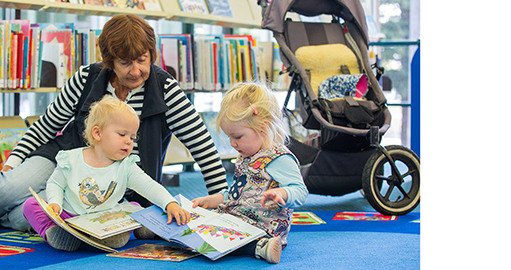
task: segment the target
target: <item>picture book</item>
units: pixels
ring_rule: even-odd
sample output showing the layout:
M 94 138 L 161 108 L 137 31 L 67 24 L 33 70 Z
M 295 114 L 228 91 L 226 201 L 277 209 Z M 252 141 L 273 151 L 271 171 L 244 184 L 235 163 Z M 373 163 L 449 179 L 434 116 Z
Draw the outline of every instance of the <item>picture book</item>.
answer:
M 204 0 L 178 0 L 178 2 L 180 6 L 182 11 L 187 12 L 199 14 L 209 14 L 209 13 L 208 9 Z
M 200 207 L 192 208 L 193 203 L 181 195 L 175 196 L 182 208 L 190 212 L 191 216 L 191 221 L 187 224 L 179 226 L 174 221 L 170 224 L 167 224 L 168 217 L 158 206 L 152 206 L 140 211 L 131 214 L 132 217 L 146 227 L 164 239 L 182 244 L 189 247 L 212 260 L 215 260 L 265 235 L 265 231 L 242 220 L 230 214 L 220 214 Z
M 192 34 L 161 34 L 159 36 L 162 44 L 164 45 L 164 39 L 178 39 L 180 44 L 179 53 L 179 71 L 181 79 L 180 83 L 180 87 L 184 90 L 189 90 L 194 89 L 194 77 L 193 54 L 193 49 Z M 167 60 L 164 56 L 163 58 L 165 61 L 165 65 L 169 66 L 168 65 Z M 165 45 L 164 47 L 162 51 L 166 50 L 165 49 Z
M 12 128 L 0 129 L 0 156 L 2 163 L 3 164 L 7 159 L 14 148 L 16 146 L 28 129 L 28 127 L 24 128 Z
M 89 237 L 85 235 L 71 227 L 57 214 L 48 205 L 30 186 L 29 189 L 35 199 L 41 208 L 50 219 L 63 229 L 79 239 L 84 242 L 96 248 L 109 252 L 116 252 L 118 251 L 95 241 Z
M 190 248 L 179 246 L 148 244 L 142 245 L 125 250 L 113 253 L 107 254 L 107 256 L 112 257 L 130 258 L 151 260 L 170 261 L 178 262 L 183 261 L 187 259 L 195 257 L 201 255 Z
M 230 4 L 228 0 L 206 0 L 207 5 L 210 12 L 210 14 L 215 15 L 229 17 L 234 17 L 234 16 L 231 9 Z
M 221 131 L 217 131 L 216 124 L 218 112 L 201 112 L 200 115 L 208 130 L 214 142 L 218 152 L 222 156 L 227 156 L 237 157 L 238 153 L 230 144 L 228 136 L 220 130 Z
M 97 238 L 102 239 L 128 231 L 129 231 L 142 227 L 139 223 L 132 219 L 129 215 L 135 212 L 143 209 L 143 207 L 127 202 L 120 203 L 110 210 L 109 210 L 72 217 L 65 220 L 70 226 Z

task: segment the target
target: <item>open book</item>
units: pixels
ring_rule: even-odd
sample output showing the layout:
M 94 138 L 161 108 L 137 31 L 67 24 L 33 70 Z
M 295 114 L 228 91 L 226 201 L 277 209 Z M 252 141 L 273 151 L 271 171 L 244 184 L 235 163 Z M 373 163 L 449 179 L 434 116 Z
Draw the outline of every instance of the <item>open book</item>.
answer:
M 265 235 L 265 231 L 238 218 L 229 214 L 220 214 L 199 207 L 192 208 L 193 203 L 181 195 L 174 196 L 180 204 L 182 208 L 190 212 L 191 216 L 191 220 L 187 225 L 178 226 L 174 219 L 171 224 L 167 224 L 168 216 L 158 206 L 152 206 L 140 211 L 131 214 L 132 217 L 150 230 L 164 239 L 182 244 L 191 248 L 209 258 L 215 260 Z
M 107 246 L 97 242 L 88 236 L 83 234 L 72 227 L 68 223 L 69 219 L 64 220 L 57 214 L 51 208 L 30 186 L 29 190 L 47 216 L 59 226 L 79 239 L 84 242 L 92 246 L 105 251 L 110 252 L 116 252 L 118 251 Z M 141 227 L 141 225 L 130 218 L 126 213 L 124 219 L 130 219 L 129 223 L 134 223 L 129 226 L 117 226 L 112 223 L 103 223 L 102 226 L 87 226 L 81 225 L 88 229 L 84 229 L 76 224 L 72 226 L 75 226 L 81 230 L 83 230 L 88 234 L 93 234 L 93 230 L 97 232 L 98 228 L 107 228 L 106 232 L 107 231 L 111 231 L 103 234 L 110 236 L 130 230 Z M 137 209 L 139 210 L 144 208 L 134 205 L 136 208 L 128 206 L 130 210 L 126 212 L 132 213 L 133 209 Z M 78 221 L 81 219 L 86 221 L 91 219 L 86 217 L 89 215 L 76 216 L 79 217 Z M 90 215 L 96 215 L 99 213 L 89 214 Z M 110 211 L 103 211 L 106 212 L 112 212 Z M 97 238 L 100 238 L 98 234 Z M 108 218 L 103 218 L 104 220 Z M 116 221 L 120 221 L 120 219 Z
M 65 220 L 70 226 L 97 238 L 102 239 L 122 233 L 127 231 L 131 231 L 141 227 L 141 225 L 128 215 L 145 208 L 128 202 L 124 202 L 117 205 L 113 208 L 109 210 L 72 217 Z

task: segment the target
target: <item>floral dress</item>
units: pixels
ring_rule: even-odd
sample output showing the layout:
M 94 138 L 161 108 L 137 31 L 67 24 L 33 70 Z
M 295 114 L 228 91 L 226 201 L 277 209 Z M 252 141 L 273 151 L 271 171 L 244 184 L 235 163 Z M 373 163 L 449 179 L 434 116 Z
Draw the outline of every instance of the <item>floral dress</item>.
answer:
M 233 185 L 229 188 L 227 202 L 218 206 L 218 212 L 232 214 L 253 225 L 257 226 L 266 231 L 268 235 L 274 237 L 281 236 L 283 246 L 287 246 L 287 234 L 289 233 L 293 210 L 270 201 L 266 202 L 264 208 L 260 203 L 264 193 L 269 189 L 279 187 L 279 183 L 273 179 L 265 169 L 273 160 L 282 155 L 292 155 L 296 162 L 296 158 L 284 145 L 279 145 L 272 148 L 261 150 L 251 157 L 243 158 L 241 155 L 237 157 Z

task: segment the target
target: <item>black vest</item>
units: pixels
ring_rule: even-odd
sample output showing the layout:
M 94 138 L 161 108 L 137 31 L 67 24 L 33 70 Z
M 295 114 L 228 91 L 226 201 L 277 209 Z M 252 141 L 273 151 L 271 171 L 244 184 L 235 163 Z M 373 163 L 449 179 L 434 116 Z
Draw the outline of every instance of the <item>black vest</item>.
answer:
M 171 138 L 171 133 L 167 126 L 165 119 L 165 113 L 168 109 L 164 99 L 164 87 L 170 75 L 157 66 L 153 65 L 148 79 L 145 83 L 145 92 L 138 133 L 139 138 L 138 143 L 139 155 L 141 159 L 140 164 L 141 168 L 150 176 L 161 184 L 162 168 L 167 148 Z M 110 93 L 106 90 L 112 70 L 100 69 L 98 63 L 90 65 L 89 75 L 76 108 L 73 121 L 69 123 L 61 135 L 41 146 L 36 150 L 32 152 L 29 156 L 43 156 L 55 162 L 55 157 L 58 151 L 71 149 L 86 146 L 82 134 L 84 130 L 84 120 L 88 114 L 89 108 L 92 103 L 101 99 L 106 94 Z

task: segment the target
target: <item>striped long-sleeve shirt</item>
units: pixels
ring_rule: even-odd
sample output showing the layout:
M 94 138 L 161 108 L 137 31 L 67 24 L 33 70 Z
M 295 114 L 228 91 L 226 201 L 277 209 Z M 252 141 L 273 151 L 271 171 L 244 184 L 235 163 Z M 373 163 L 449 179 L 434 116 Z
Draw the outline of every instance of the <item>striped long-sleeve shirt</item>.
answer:
M 201 169 L 209 195 L 213 194 L 227 187 L 225 171 L 220 160 L 217 150 L 206 127 L 190 101 L 179 87 L 177 81 L 169 77 L 164 88 L 164 98 L 168 109 L 165 115 L 167 126 L 188 149 Z M 18 165 L 33 151 L 42 145 L 55 138 L 57 133 L 61 131 L 72 118 L 89 74 L 89 66 L 82 66 L 67 82 L 54 102 L 49 105 L 39 120 L 34 123 L 19 142 L 7 160 L 6 165 L 13 167 Z M 131 91 L 125 101 L 140 115 L 142 111 L 144 96 L 144 86 Z M 135 141 L 133 154 L 139 154 L 138 146 Z M 107 89 L 115 96 L 113 87 L 109 84 Z

